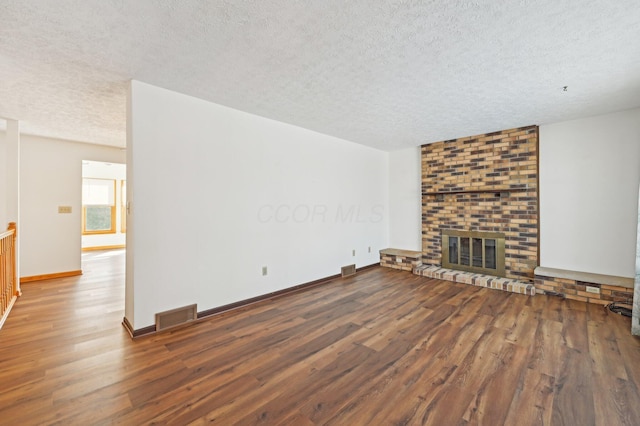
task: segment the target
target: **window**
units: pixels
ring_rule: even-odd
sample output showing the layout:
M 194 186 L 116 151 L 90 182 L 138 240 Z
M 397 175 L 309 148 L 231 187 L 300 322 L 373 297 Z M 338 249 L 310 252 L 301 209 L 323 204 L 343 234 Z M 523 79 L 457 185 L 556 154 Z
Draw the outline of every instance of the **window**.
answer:
M 82 195 L 83 207 L 82 223 L 83 227 L 83 234 L 103 234 L 116 232 L 116 224 L 115 197 L 116 181 L 111 179 L 103 179 L 83 178 L 83 191 Z

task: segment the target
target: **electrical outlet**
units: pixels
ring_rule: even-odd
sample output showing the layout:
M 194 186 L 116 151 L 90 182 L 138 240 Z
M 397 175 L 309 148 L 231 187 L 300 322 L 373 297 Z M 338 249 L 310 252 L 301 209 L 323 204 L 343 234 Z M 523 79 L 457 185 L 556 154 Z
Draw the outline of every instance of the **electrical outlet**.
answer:
M 267 266 L 263 266 L 262 269 L 262 274 L 263 276 L 267 276 L 268 273 Z
M 352 256 L 355 256 L 356 255 L 356 251 L 354 248 L 352 251 Z
M 586 292 L 590 293 L 599 294 L 600 294 L 600 288 L 598 287 L 590 286 L 586 286 Z
M 371 253 L 371 246 L 369 246 L 368 249 L 368 253 Z
M 67 214 L 72 213 L 72 207 L 70 206 L 58 206 L 58 213 L 61 214 Z

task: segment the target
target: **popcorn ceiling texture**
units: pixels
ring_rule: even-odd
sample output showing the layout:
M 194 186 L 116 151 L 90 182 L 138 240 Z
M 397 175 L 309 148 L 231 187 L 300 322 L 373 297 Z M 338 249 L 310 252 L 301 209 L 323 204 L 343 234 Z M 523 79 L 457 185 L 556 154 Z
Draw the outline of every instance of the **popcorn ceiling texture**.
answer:
M 420 0 L 373 2 L 369 0 L 340 1 L 66 0 L 3 0 L 0 30 L 0 116 L 20 120 L 23 132 L 118 146 L 125 145 L 126 91 L 129 78 L 381 149 L 390 150 L 535 123 L 542 124 L 634 107 L 640 104 L 640 9 L 636 0 L 598 1 L 571 0 L 471 1 L 441 2 Z

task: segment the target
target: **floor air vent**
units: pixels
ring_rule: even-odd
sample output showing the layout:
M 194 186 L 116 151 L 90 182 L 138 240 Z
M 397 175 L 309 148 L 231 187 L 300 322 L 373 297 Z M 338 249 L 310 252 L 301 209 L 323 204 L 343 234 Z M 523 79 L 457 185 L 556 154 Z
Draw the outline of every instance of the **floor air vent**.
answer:
M 155 315 L 156 321 L 156 331 L 160 331 L 190 322 L 197 318 L 197 304 L 191 305 L 162 312 Z
M 357 274 L 356 273 L 356 265 L 354 264 L 350 265 L 344 266 L 341 268 L 341 273 L 342 277 L 346 277 Z

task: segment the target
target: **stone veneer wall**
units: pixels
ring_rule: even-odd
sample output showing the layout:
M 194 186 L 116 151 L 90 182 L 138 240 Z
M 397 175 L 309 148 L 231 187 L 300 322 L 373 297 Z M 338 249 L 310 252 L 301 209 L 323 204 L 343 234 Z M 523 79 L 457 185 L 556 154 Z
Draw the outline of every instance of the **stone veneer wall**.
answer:
M 434 143 L 422 146 L 422 258 L 424 264 L 441 265 L 441 231 L 449 229 L 473 231 L 501 232 L 505 234 L 505 273 L 506 277 L 533 282 L 534 270 L 538 263 L 538 126 L 524 127 Z

